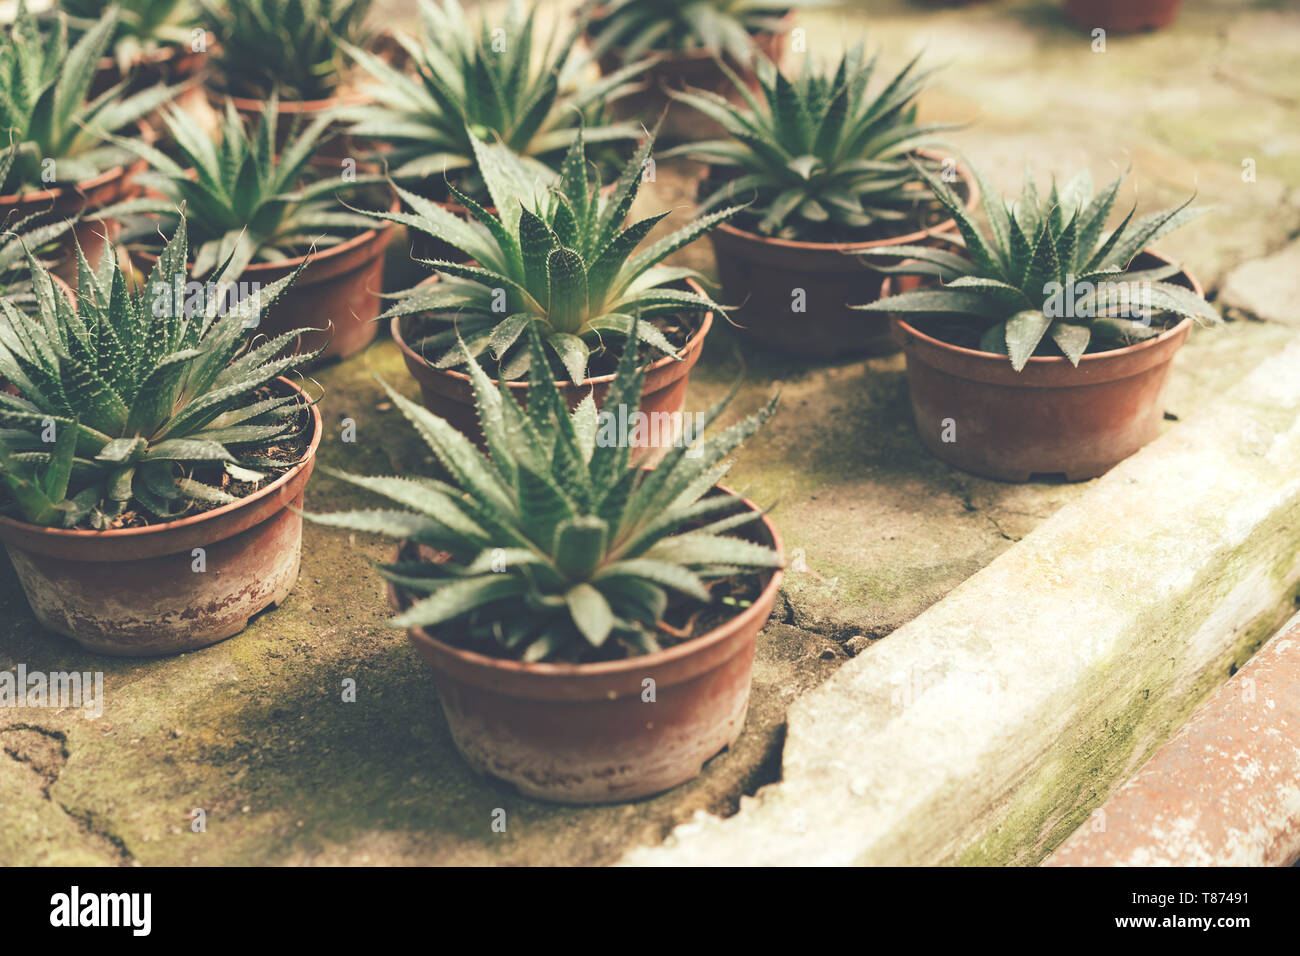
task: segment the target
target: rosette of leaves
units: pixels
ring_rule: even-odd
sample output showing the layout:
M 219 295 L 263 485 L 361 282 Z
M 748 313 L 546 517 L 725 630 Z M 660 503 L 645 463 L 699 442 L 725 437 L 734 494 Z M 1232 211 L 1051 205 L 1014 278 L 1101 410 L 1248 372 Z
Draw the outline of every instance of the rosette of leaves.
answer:
M 348 48 L 353 58 L 376 82 L 368 91 L 375 103 L 346 109 L 341 113 L 355 123 L 349 131 L 355 136 L 385 142 L 391 149 L 383 155 L 394 178 L 407 184 L 445 175 L 459 179 L 470 193 L 478 193 L 472 137 L 502 143 L 517 154 L 537 160 L 536 173 L 544 176 L 547 163 L 557 163 L 582 130 L 588 143 L 635 140 L 642 134 L 638 124 L 607 122 L 604 106 L 636 88 L 632 80 L 649 65 L 638 63 L 594 81 L 584 81 L 581 74 L 591 58 L 580 51 L 581 22 L 560 38 L 556 24 L 544 42 L 535 26 L 537 9 L 512 0 L 500 25 L 494 27 L 484 16 L 476 27 L 471 26 L 457 0 L 420 0 L 422 34 L 418 40 L 398 33 L 397 40 L 408 53 L 417 75 L 409 76 L 355 45 Z
M 927 275 L 941 280 L 938 287 L 909 291 L 854 308 L 953 320 L 969 329 L 982 351 L 1007 355 L 1017 372 L 1035 355 L 1064 355 L 1075 367 L 1086 352 L 1117 348 L 1157 336 L 1167 327 L 1165 319 L 1188 317 L 1211 324 L 1221 321 L 1216 308 L 1186 287 L 1165 281 L 1182 271 L 1176 263 L 1135 270 L 1129 266 L 1150 244 L 1202 212 L 1189 207 L 1192 201 L 1136 219 L 1132 208 L 1119 225 L 1108 231 L 1106 224 L 1125 176 L 1119 176 L 1094 197 L 1091 179 L 1086 170 L 1058 191 L 1055 181 L 1045 196 L 1027 174 L 1019 201 L 1009 204 L 980 177 L 983 210 L 988 221 L 988 233 L 981 231 L 957 196 L 942 181 L 923 170 L 918 170 L 956 221 L 965 248 L 959 252 L 919 246 L 899 246 L 872 250 L 870 258 L 887 257 L 915 260 L 883 271 Z
M 0 180 L 0 195 L 37 191 L 88 180 L 128 160 L 130 155 L 118 146 L 105 141 L 104 132 L 124 132 L 171 97 L 173 89 L 159 85 L 124 98 L 125 80 L 92 99 L 88 96 L 100 60 L 107 49 L 118 22 L 114 7 L 70 48 L 66 16 L 59 15 L 45 29 L 21 2 L 14 22 L 5 28 L 0 48 L 0 144 L 0 157 L 11 154 L 7 175 Z
M 658 51 L 704 50 L 739 64 L 746 64 L 755 51 L 754 39 L 755 34 L 780 32 L 784 18 L 792 9 L 821 5 L 811 0 L 606 0 L 589 0 L 586 7 L 591 18 L 592 47 L 597 56 L 616 49 L 624 61 L 629 63 Z
M 238 500 L 221 487 L 229 481 L 257 483 L 297 463 L 279 458 L 276 450 L 302 430 L 302 398 L 275 389 L 273 379 L 311 356 L 278 356 L 299 330 L 253 345 L 244 327 L 253 311 L 269 309 L 298 273 L 268 285 L 235 308 L 228 308 L 221 274 L 193 289 L 186 269 L 187 240 L 183 219 L 143 288 L 131 291 L 114 255 L 106 255 L 96 270 L 81 255 L 76 304 L 71 303 L 39 263 L 30 261 L 37 306 L 33 316 L 0 299 L 0 371 L 20 394 L 0 393 L 0 481 L 20 515 L 29 522 L 48 526 L 110 528 L 130 509 L 164 520 Z
M 641 249 L 642 242 L 667 211 L 626 225 L 654 139 L 647 138 L 606 196 L 598 178 L 590 180 L 583 138 L 579 134 L 566 154 L 557 184 L 541 188 L 507 150 L 472 141 L 479 168 L 498 213 L 493 214 L 451 185 L 453 198 L 466 207 L 473 221 L 467 222 L 433 202 L 398 188 L 413 213 L 375 213 L 440 239 L 463 252 L 475 265 L 438 260 L 425 263 L 440 274 L 440 282 L 407 290 L 384 317 L 417 315 L 438 328 L 410 344 L 438 369 L 463 366 L 467 354 L 507 382 L 527 377 L 536 353 L 524 346 L 526 329 L 536 328 L 547 352 L 573 383 L 583 382 L 591 353 L 616 347 L 638 352 L 640 342 L 663 354 L 676 355 L 676 349 L 652 320 L 658 315 L 726 311 L 709 297 L 677 286 L 699 275 L 694 270 L 659 265 L 663 259 L 738 211 L 734 207 L 713 212 Z M 628 328 L 634 328 L 634 343 L 627 345 Z
M 228 93 L 265 100 L 276 90 L 284 98 L 303 100 L 325 99 L 333 94 L 346 71 L 345 44 L 365 45 L 372 35 L 367 21 L 372 0 L 199 0 L 219 43 L 217 62 Z
M 445 482 L 426 477 L 367 477 L 331 470 L 334 476 L 389 499 L 393 507 L 306 516 L 319 523 L 354 531 L 380 533 L 446 553 L 447 561 L 404 560 L 380 566 L 381 575 L 417 600 L 390 623 L 396 626 L 437 627 L 441 641 L 490 655 L 528 661 L 587 661 L 656 652 L 670 632 L 659 627 L 672 599 L 705 606 L 718 603 L 709 583 L 780 565 L 773 549 L 728 533 L 761 517 L 735 495 L 710 493 L 728 469 L 731 453 L 769 417 L 776 403 L 718 435 L 672 448 L 653 471 L 630 466 L 628 443 L 603 439 L 601 416 L 589 395 L 570 413 L 545 367 L 540 336 L 532 327 L 526 335 L 539 373 L 530 381 L 526 412 L 503 385 L 495 386 L 475 363 L 469 363 L 478 413 L 490 455 L 482 454 L 450 424 L 389 388 L 388 394 L 436 455 L 451 480 Z M 644 370 L 625 352 L 605 405 L 638 409 Z M 705 415 L 712 423 L 725 402 Z
M 734 82 L 744 101 L 736 105 L 709 91 L 669 91 L 671 95 L 723 126 L 729 138 L 685 144 L 664 154 L 683 155 L 708 164 L 711 172 L 701 207 L 704 211 L 730 201 L 751 201 L 744 217 L 760 234 L 803 241 L 856 238 L 864 240 L 891 233 L 935 203 L 914 171 L 915 150 L 931 142 L 936 133 L 956 128 L 954 123 L 918 123 L 916 99 L 935 70 L 918 70 L 919 55 L 877 89 L 871 84 L 879 54 L 865 57 L 861 44 L 845 53 L 833 71 L 813 66 L 808 57 L 799 75 L 788 77 L 764 57 L 755 62 L 759 86 L 757 95 L 742 82 Z
M 172 106 L 164 118 L 176 159 L 143 141 L 117 141 L 149 163 L 150 171 L 138 177 L 159 196 L 126 201 L 107 211 L 116 216 L 147 214 L 155 218 L 130 226 L 123 236 L 127 240 L 157 235 L 159 219 L 167 232 L 174 228 L 183 210 L 193 237 L 195 276 L 204 277 L 226 261 L 228 274 L 238 277 L 250 263 L 284 261 L 311 250 L 331 247 L 375 225 L 367 216 L 340 207 L 338 194 L 385 183 L 382 177 L 345 175 L 341 166 L 330 169 L 310 165 L 331 121 L 324 115 L 303 128 L 296 125 L 278 155 L 275 147 L 278 117 L 277 100 L 273 94 L 253 130 L 228 102 L 215 140 L 191 114 Z
M 145 54 L 167 46 L 188 46 L 199 23 L 199 8 L 194 0 L 116 0 L 118 23 L 111 42 L 111 54 L 123 74 Z M 61 0 L 59 7 L 68 14 L 71 26 L 83 31 L 91 30 L 105 12 L 105 4 L 100 0 Z

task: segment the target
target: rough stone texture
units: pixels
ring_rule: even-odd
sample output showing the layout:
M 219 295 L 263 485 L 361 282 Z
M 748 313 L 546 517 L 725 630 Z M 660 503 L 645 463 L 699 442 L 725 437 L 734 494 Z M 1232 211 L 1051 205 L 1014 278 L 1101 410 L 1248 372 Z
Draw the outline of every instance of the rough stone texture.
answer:
M 934 607 L 851 661 L 791 710 L 780 783 L 766 788 L 731 819 L 702 818 L 676 832 L 663 848 L 632 852 L 628 862 L 672 865 L 709 863 L 890 864 L 1035 862 L 1073 830 L 1116 782 L 1124 779 L 1293 612 L 1300 573 L 1300 409 L 1300 342 L 1295 342 L 1242 381 L 1215 406 L 1126 461 Z
M 743 452 L 730 480 L 774 512 L 792 557 L 783 607 L 762 638 L 749 726 L 734 751 L 712 761 L 696 783 L 652 801 L 595 810 L 553 808 L 525 801 L 471 775 L 454 754 L 424 666 L 399 634 L 383 626 L 389 611 L 367 560 L 385 557 L 388 546 L 308 527 L 300 583 L 282 607 L 257 619 L 246 633 L 209 651 L 153 662 L 107 661 L 36 629 L 6 562 L 0 562 L 0 670 L 21 661 L 34 670 L 103 669 L 107 687 L 106 715 L 92 722 L 73 712 L 0 710 L 0 863 L 49 862 L 601 862 L 650 844 L 697 811 L 728 813 L 757 786 L 779 778 L 786 706 L 825 679 L 848 654 L 907 648 L 924 637 L 915 626 L 881 642 L 1096 484 L 1008 486 L 952 472 L 925 455 L 912 429 L 901 357 L 811 364 L 750 350 L 718 322 L 693 379 L 688 408 L 701 409 L 743 378 L 734 417 L 782 387 L 784 407 L 768 429 Z M 881 0 L 866 13 L 847 7 L 804 17 L 812 55 L 836 56 L 848 38 L 862 35 L 884 49 L 882 68 L 897 67 L 924 44 L 931 62 L 951 61 L 922 102 L 925 120 L 976 120 L 949 139 L 1005 189 L 1018 188 L 1024 163 L 1067 176 L 1086 164 L 1099 181 L 1118 165 L 1135 168 L 1127 193 L 1145 211 L 1197 192 L 1217 211 L 1163 243 L 1212 288 L 1234 267 L 1280 249 L 1300 229 L 1300 129 L 1294 121 L 1300 90 L 1294 63 L 1300 16 L 1276 6 L 1219 0 L 1185 5 L 1178 25 L 1157 35 L 1112 39 L 1105 54 L 1062 19 L 1057 0 L 1013 0 L 949 10 Z M 430 459 L 384 403 L 371 371 L 415 395 L 393 345 L 383 341 L 359 358 L 316 374 L 326 391 L 323 462 L 362 472 L 388 473 L 422 467 Z M 1165 407 L 1184 421 L 1212 407 L 1220 394 L 1297 336 L 1294 330 L 1269 322 L 1240 321 L 1221 331 L 1196 332 L 1177 359 Z M 1118 756 L 1083 744 L 1055 752 L 1039 796 L 1079 765 L 1092 775 L 1054 833 L 1058 839 L 1103 795 Z M 667 228 L 690 217 L 691 165 L 663 162 L 641 208 L 674 205 Z M 919 713 L 910 708 L 878 759 L 889 761 L 931 741 L 910 735 Z M 345 505 L 341 486 L 319 474 L 308 487 L 307 506 L 322 510 Z M 815 729 L 837 748 L 864 711 L 856 701 L 839 725 L 829 717 Z M 389 251 L 391 288 L 420 277 L 400 242 Z M 417 14 L 409 0 L 379 0 L 384 23 L 410 23 Z M 792 803 L 789 825 L 815 828 L 819 811 Z M 680 260 L 713 269 L 707 241 L 683 251 Z M 933 836 L 923 822 L 897 836 L 921 846 Z M 784 762 L 797 775 L 811 728 Z M 341 704 L 341 681 L 358 680 L 358 703 Z M 208 833 L 190 832 L 192 809 L 207 810 Z M 340 442 L 342 419 L 356 420 L 357 443 Z M 1226 664 L 1196 686 L 1187 703 L 1226 674 Z M 492 832 L 491 812 L 507 810 L 507 833 Z M 1243 157 L 1256 159 L 1256 182 L 1241 180 Z M 1028 578 L 1011 595 L 1019 602 L 1031 591 Z M 871 794 L 872 780 L 849 781 Z M 1110 690 L 1129 702 L 1126 684 Z M 971 820 L 987 809 L 976 799 Z
M 1290 866 L 1300 860 L 1300 615 L 1296 616 L 1196 713 L 1170 741 L 1045 862 L 1051 866 Z
M 1294 241 L 1271 256 L 1241 264 L 1229 274 L 1220 295 L 1220 302 L 1224 306 L 1260 320 L 1300 326 L 1300 241 Z

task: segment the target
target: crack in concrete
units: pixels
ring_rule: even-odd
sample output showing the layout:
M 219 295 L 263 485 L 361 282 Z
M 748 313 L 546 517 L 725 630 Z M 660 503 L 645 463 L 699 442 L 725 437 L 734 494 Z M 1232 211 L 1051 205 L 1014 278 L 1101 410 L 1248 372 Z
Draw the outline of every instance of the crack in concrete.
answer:
M 106 851 L 117 856 L 120 865 L 133 865 L 135 861 L 122 838 L 108 828 L 105 822 L 101 822 L 93 811 L 75 808 L 56 798 L 52 792 L 62 773 L 70 754 L 65 733 L 33 724 L 20 723 L 0 728 L 0 751 L 19 763 L 26 764 L 42 780 L 41 794 L 44 799 L 60 809 L 87 837 L 96 838 L 109 846 Z M 23 735 L 35 735 L 39 740 L 35 741 Z

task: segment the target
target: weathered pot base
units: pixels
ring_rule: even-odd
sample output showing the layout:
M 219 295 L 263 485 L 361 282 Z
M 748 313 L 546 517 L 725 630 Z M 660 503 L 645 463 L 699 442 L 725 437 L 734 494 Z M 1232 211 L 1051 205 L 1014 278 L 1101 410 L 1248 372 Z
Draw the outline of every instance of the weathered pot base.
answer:
M 298 579 L 301 549 L 301 517 L 288 509 L 244 533 L 203 547 L 203 571 L 194 570 L 199 558 L 190 551 L 116 563 L 67 561 L 5 545 L 36 619 L 48 630 L 70 637 L 92 652 L 113 656 L 148 656 L 179 653 L 206 647 L 241 632 L 255 615 L 284 601 Z M 301 508 L 301 494 L 293 504 Z

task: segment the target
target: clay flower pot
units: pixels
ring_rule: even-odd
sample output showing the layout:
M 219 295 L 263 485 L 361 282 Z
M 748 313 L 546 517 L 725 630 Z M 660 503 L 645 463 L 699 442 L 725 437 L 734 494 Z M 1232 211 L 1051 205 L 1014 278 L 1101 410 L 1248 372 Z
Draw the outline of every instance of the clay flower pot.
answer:
M 42 214 L 41 222 L 51 222 L 79 215 L 83 216 L 60 241 L 59 261 L 52 271 L 67 282 L 75 282 L 77 274 L 74 239 L 80 244 L 87 261 L 93 264 L 98 262 L 108 242 L 121 230 L 117 220 L 93 218 L 94 211 L 133 197 L 137 190 L 133 178 L 148 165 L 141 159 L 128 166 L 116 166 L 91 179 L 76 184 L 21 194 L 0 195 L 0 223 L 13 222 L 37 214 Z M 153 136 L 147 127 L 141 124 L 141 134 L 147 138 Z
M 473 768 L 514 785 L 525 796 L 563 803 L 602 803 L 632 800 L 664 791 L 698 776 L 705 761 L 733 743 L 740 734 L 746 716 L 756 638 L 768 620 L 783 574 L 778 568 L 750 607 L 707 634 L 660 652 L 616 661 L 587 664 L 520 663 L 456 649 L 420 628 L 408 629 L 409 638 L 432 668 L 442 707 L 457 749 Z M 759 538 L 783 556 L 783 546 L 775 527 L 764 517 Z M 654 680 L 655 701 L 643 701 L 646 679 Z M 400 596 L 390 587 L 390 599 L 401 608 Z
M 300 507 L 322 432 L 321 413 L 311 406 L 312 438 L 304 460 L 279 478 L 237 502 L 163 524 L 106 531 L 53 529 L 0 516 L 0 533 L 36 619 L 47 629 L 70 637 L 90 651 L 115 656 L 149 656 L 178 653 L 208 646 L 242 631 L 253 615 L 284 600 L 297 580 L 301 545 L 301 516 L 287 506 Z M 203 571 L 195 570 L 199 557 L 193 549 L 202 549 Z M 290 381 L 279 379 L 283 388 L 299 391 Z
M 1186 318 L 1157 337 L 1122 348 L 1083 355 L 1077 368 L 1060 356 L 1032 356 L 1021 373 L 1012 368 L 1007 357 L 956 346 L 927 335 L 899 317 L 892 318 L 906 357 L 912 407 L 918 431 L 925 447 L 938 458 L 964 471 L 1006 481 L 1025 482 L 1037 475 L 1063 476 L 1071 482 L 1099 476 L 1157 437 L 1163 416 L 1161 399 L 1174 355 L 1186 340 L 1193 320 Z M 1133 269 L 1152 268 L 1172 260 L 1148 250 L 1135 259 Z M 1201 294 L 1200 284 L 1186 270 L 1168 280 Z M 916 276 L 900 282 L 889 280 L 885 294 L 919 286 Z
M 1080 26 L 1090 30 L 1100 27 L 1108 32 L 1129 33 L 1158 29 L 1170 25 L 1177 17 L 1182 0 L 1065 0 L 1065 11 L 1068 17 Z
M 391 320 L 391 336 L 400 349 L 408 370 L 419 384 L 424 406 L 447 421 L 482 447 L 484 442 L 478 420 L 471 381 L 467 374 L 453 370 L 436 368 L 410 347 L 402 333 L 400 315 Z M 666 355 L 650 364 L 645 375 L 640 410 L 652 419 L 658 413 L 678 413 L 683 410 L 689 375 L 699 358 L 704 340 L 712 325 L 712 311 L 706 313 L 699 329 L 680 350 L 681 360 Z M 582 383 L 558 382 L 558 387 L 569 407 L 573 408 L 590 393 L 594 393 L 596 405 L 600 407 L 615 376 L 610 374 L 586 379 Z M 511 392 L 522 407 L 526 407 L 527 381 L 507 382 Z M 703 292 L 697 284 L 688 280 L 696 292 Z
M 386 223 L 381 227 L 364 231 L 342 243 L 313 253 L 306 268 L 251 334 L 263 334 L 270 338 L 297 328 L 314 329 L 300 338 L 296 351 L 305 352 L 324 347 L 316 363 L 352 356 L 373 341 L 379 328 L 374 320 L 380 315 L 385 253 L 393 225 Z M 264 287 L 294 272 L 307 256 L 302 256 L 277 262 L 249 264 L 237 281 Z M 157 260 L 156 254 L 139 250 L 136 255 L 151 271 Z
M 935 244 L 935 237 L 954 229 L 955 222 L 949 218 L 929 228 L 896 237 L 857 243 L 820 243 L 778 239 L 746 231 L 724 221 L 708 233 L 715 254 L 722 291 L 719 301 L 736 307 L 729 312 L 742 336 L 786 354 L 819 359 L 888 353 L 898 349 L 886 316 L 853 310 L 850 306 L 868 303 L 880 297 L 884 275 L 872 269 L 858 258 L 872 249 L 900 245 Z M 962 165 L 955 168 L 965 187 L 967 209 L 974 209 L 980 198 L 975 180 Z M 802 290 L 803 312 L 795 312 L 795 289 Z M 933 159 L 938 154 L 922 151 Z
M 277 105 L 277 150 L 283 148 L 296 122 L 303 129 L 322 114 L 341 108 L 367 104 L 373 101 L 368 95 L 352 93 L 319 100 L 280 100 Z M 347 124 L 332 124 L 330 128 L 338 133 L 316 152 L 318 157 L 341 161 L 350 157 L 358 161 L 365 148 L 342 132 Z M 231 95 L 230 99 L 243 122 L 256 125 L 266 108 L 268 101 Z M 218 110 L 224 109 L 225 94 L 209 91 L 208 96 L 212 108 Z
M 719 67 L 712 53 L 702 49 L 686 51 L 650 51 L 659 60 L 636 79 L 645 88 L 609 104 L 612 112 L 619 121 L 640 121 L 651 127 L 662 114 L 664 119 L 659 138 L 692 141 L 726 137 L 726 131 L 721 125 L 671 98 L 664 90 L 702 89 L 720 95 L 735 103 L 743 103 L 743 97 Z M 784 19 L 780 30 L 773 33 L 765 32 L 754 35 L 754 43 L 759 54 L 779 64 L 785 48 L 786 37 L 793 25 L 795 15 L 789 12 Z M 628 64 L 620 48 L 613 48 L 599 58 L 598 63 L 601 73 L 607 75 Z M 744 65 L 728 60 L 727 65 L 753 89 L 757 89 L 757 79 L 752 69 Z M 599 8 L 593 13 L 593 21 L 600 17 Z

